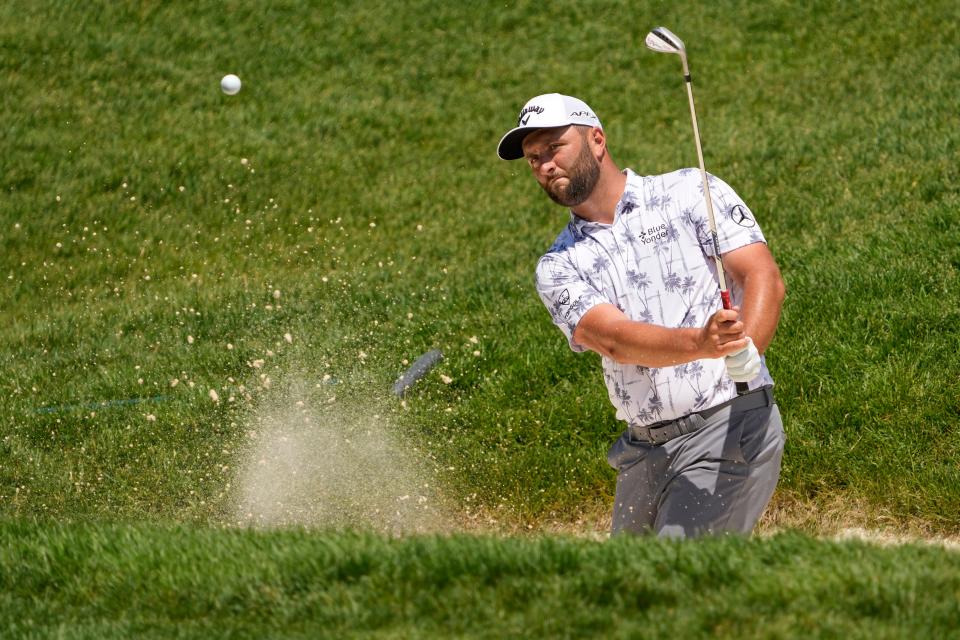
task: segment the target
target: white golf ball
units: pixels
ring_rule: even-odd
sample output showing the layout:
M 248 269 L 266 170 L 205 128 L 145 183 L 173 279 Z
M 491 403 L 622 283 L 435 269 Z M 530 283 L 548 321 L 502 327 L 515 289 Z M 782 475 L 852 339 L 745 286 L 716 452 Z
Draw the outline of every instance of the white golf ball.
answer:
M 241 82 L 239 77 L 233 74 L 228 74 L 221 79 L 221 88 L 224 93 L 228 95 L 235 95 L 241 90 Z

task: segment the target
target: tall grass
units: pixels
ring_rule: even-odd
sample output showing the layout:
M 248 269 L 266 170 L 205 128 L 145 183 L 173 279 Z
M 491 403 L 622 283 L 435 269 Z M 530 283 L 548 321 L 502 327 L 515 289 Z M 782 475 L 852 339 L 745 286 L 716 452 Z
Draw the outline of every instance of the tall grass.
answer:
M 77 525 L 4 521 L 0 526 L 0 627 L 6 636 L 71 638 L 156 637 L 286 637 L 631 638 L 638 637 L 743 638 L 827 637 L 874 638 L 942 638 L 954 635 L 960 618 L 960 556 L 923 546 L 877 548 L 861 543 L 826 543 L 791 534 L 765 539 L 718 538 L 689 543 L 623 537 L 602 543 L 571 538 L 413 537 L 393 541 L 359 532 L 258 532 L 185 527 Z

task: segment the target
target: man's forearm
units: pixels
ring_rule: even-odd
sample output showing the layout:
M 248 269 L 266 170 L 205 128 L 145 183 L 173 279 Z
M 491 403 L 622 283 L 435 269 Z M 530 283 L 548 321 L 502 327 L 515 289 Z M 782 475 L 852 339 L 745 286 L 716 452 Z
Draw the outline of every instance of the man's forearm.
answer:
M 623 364 L 631 364 L 653 368 L 678 365 L 704 358 L 718 358 L 736 352 L 747 345 L 742 323 L 737 320 L 737 312 L 729 310 L 722 310 L 715 313 L 703 328 L 669 328 L 658 325 L 631 320 L 614 305 L 603 304 L 595 307 L 585 314 L 578 324 L 573 337 L 578 344 Z
M 680 328 L 674 329 L 627 319 L 621 319 L 606 326 L 603 334 L 595 335 L 592 341 L 594 346 L 584 345 L 622 364 L 631 364 L 654 368 L 678 365 L 701 358 L 697 339 L 698 329 Z

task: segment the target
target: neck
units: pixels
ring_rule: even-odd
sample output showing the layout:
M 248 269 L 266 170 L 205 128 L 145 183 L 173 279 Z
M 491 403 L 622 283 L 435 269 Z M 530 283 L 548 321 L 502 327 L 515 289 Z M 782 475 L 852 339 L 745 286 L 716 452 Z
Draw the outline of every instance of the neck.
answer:
M 623 195 L 627 179 L 626 174 L 622 172 L 611 162 L 604 162 L 601 167 L 601 176 L 589 198 L 580 205 L 572 209 L 577 216 L 588 221 L 605 224 L 612 224 L 614 220 L 616 207 Z

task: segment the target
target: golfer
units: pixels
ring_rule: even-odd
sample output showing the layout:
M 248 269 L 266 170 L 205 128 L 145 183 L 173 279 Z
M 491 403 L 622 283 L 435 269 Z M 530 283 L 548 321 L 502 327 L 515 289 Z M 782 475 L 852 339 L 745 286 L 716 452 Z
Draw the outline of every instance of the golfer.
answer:
M 590 350 L 600 354 L 608 395 L 626 429 L 609 450 L 608 461 L 618 472 L 611 531 L 689 537 L 730 532 L 749 534 L 771 498 L 778 479 L 785 435 L 772 392 L 773 382 L 762 355 L 774 336 L 786 288 L 753 213 L 729 186 L 714 176 L 708 176 L 716 213 L 720 249 L 735 308 L 723 310 L 699 169 L 683 169 L 662 175 L 641 176 L 628 169 L 621 171 L 612 159 L 600 120 L 584 101 L 557 93 L 533 97 L 521 110 L 517 125 L 500 140 L 498 154 L 503 160 L 525 159 L 538 183 L 553 201 L 572 210 L 569 222 L 536 267 L 536 290 L 574 352 Z M 748 383 L 738 395 L 735 382 Z

